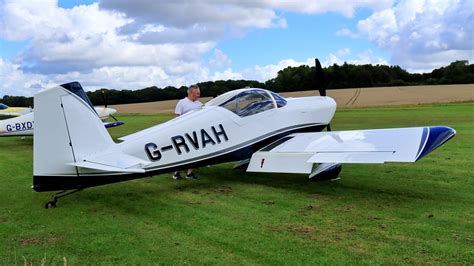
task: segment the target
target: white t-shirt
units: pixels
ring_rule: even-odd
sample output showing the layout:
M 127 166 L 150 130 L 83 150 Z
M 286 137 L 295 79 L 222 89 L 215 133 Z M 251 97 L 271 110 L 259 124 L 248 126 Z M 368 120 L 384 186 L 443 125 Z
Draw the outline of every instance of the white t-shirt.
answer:
M 189 112 L 194 110 L 198 110 L 202 108 L 203 104 L 198 100 L 194 101 L 191 101 L 189 98 L 185 97 L 186 98 L 179 100 L 176 106 L 175 113 L 175 114 L 182 115 Z

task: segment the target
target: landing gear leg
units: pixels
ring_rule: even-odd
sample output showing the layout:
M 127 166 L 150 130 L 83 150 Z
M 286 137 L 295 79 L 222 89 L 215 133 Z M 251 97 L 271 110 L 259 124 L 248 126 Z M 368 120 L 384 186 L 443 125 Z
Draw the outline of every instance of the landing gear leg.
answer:
M 58 199 L 77 192 L 81 191 L 83 189 L 78 189 L 76 190 L 68 191 L 66 190 L 53 194 L 52 197 L 51 201 L 50 201 L 45 204 L 45 208 L 49 209 L 51 208 L 55 208 L 57 203 Z

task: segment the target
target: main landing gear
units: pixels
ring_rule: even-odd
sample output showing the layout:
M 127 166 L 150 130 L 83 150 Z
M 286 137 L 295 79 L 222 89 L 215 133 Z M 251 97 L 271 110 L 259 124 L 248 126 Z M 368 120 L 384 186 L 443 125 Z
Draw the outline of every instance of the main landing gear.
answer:
M 77 192 L 81 191 L 83 189 L 76 189 L 78 190 L 74 190 L 70 191 L 66 190 L 53 194 L 52 197 L 51 201 L 50 201 L 45 204 L 45 208 L 49 209 L 54 208 L 55 208 L 57 203 L 58 199 Z

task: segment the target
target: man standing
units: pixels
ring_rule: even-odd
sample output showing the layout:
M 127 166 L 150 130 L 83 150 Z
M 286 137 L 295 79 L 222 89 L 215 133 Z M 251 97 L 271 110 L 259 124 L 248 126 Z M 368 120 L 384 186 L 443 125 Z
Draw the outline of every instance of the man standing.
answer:
M 198 110 L 202 108 L 203 104 L 198 100 L 200 96 L 200 88 L 196 85 L 192 85 L 187 90 L 188 96 L 182 99 L 178 102 L 175 109 L 175 116 L 179 116 L 194 110 Z M 197 179 L 196 175 L 193 173 L 193 169 L 188 169 L 186 177 L 188 179 Z M 177 180 L 182 178 L 179 171 L 176 171 L 173 176 L 173 179 Z

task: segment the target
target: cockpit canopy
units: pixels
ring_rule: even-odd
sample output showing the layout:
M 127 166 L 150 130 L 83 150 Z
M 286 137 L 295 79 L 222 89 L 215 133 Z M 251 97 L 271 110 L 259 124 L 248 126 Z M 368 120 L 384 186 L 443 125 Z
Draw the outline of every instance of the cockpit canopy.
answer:
M 276 108 L 280 108 L 286 105 L 286 100 L 281 96 L 273 92 L 257 88 L 249 88 L 247 89 L 242 89 L 231 91 L 217 97 L 206 103 L 206 106 L 219 106 L 225 108 L 241 117 L 245 117 Z
M 0 103 L 0 110 L 5 110 L 5 109 L 9 108 L 7 105 Z

